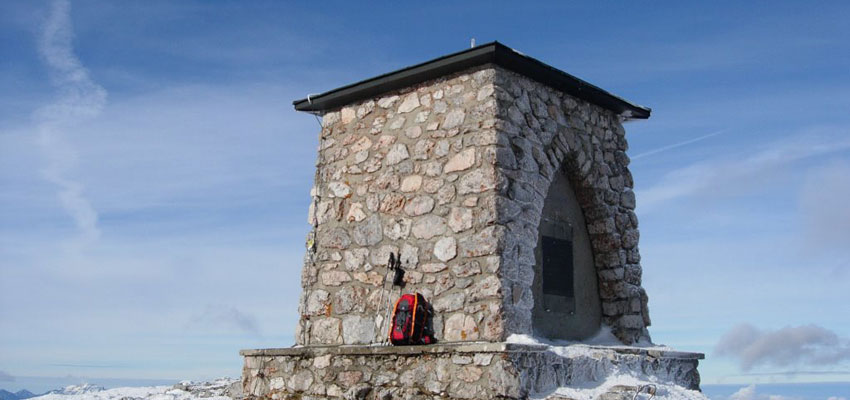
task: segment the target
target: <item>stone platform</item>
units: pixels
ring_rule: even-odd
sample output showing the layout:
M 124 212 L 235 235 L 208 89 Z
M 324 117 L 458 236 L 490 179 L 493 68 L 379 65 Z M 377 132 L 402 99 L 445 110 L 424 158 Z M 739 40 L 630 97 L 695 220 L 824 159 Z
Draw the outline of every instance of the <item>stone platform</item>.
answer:
M 556 354 L 549 346 L 508 343 L 461 342 L 421 346 L 316 346 L 270 349 L 244 350 L 240 352 L 245 359 L 242 377 L 245 399 L 443 399 L 524 399 L 530 397 L 544 397 L 559 387 L 600 381 L 613 372 L 631 372 L 637 375 L 653 377 L 656 382 L 675 384 L 690 389 L 699 390 L 698 360 L 703 359 L 704 354 L 668 351 L 626 346 L 611 347 L 580 345 L 559 347 Z

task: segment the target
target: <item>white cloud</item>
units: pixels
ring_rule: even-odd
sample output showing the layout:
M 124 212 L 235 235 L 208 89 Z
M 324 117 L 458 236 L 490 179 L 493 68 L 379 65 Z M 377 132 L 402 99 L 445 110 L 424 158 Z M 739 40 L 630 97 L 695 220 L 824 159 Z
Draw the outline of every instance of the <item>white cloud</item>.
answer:
M 793 400 L 797 398 L 778 395 L 768 394 L 764 394 L 758 393 L 756 389 L 756 385 L 752 384 L 742 388 L 737 391 L 730 396 L 727 400 Z
M 631 159 L 633 161 L 663 152 L 681 147 L 701 141 L 722 134 L 728 130 L 720 130 L 714 132 L 691 139 L 668 145 L 664 146 L 651 150 L 645 151 L 639 154 L 632 156 Z
M 781 367 L 800 365 L 820 367 L 828 365 L 836 365 L 844 361 L 850 360 L 850 340 L 838 336 L 835 332 L 813 324 L 793 327 L 789 326 L 773 331 L 762 331 L 749 324 L 740 324 L 729 331 L 721 337 L 715 348 L 717 355 L 729 357 L 735 359 L 743 370 L 748 371 L 754 367 L 763 365 Z
M 787 167 L 794 163 L 813 158 L 850 150 L 850 137 L 842 133 L 842 129 L 829 129 L 823 128 L 775 142 L 751 154 L 735 157 L 723 156 L 697 162 L 685 167 L 667 173 L 658 183 L 645 189 L 639 190 L 637 194 L 639 213 L 648 213 L 662 208 L 665 204 L 684 197 L 699 196 L 715 197 L 750 192 L 761 187 L 768 181 L 775 179 L 786 179 Z
M 40 38 L 38 50 L 49 69 L 51 78 L 57 90 L 57 96 L 54 101 L 38 110 L 34 116 L 37 122 L 38 142 L 44 153 L 46 164 L 42 171 L 44 178 L 58 186 L 58 195 L 61 205 L 74 220 L 79 231 L 78 244 L 87 244 L 96 241 L 100 235 L 97 212 L 85 194 L 85 189 L 82 183 L 68 176 L 77 163 L 78 153 L 65 137 L 67 128 L 81 121 L 95 117 L 100 113 L 106 101 L 106 91 L 91 79 L 87 71 L 73 52 L 72 41 L 73 35 L 70 17 L 70 3 L 66 0 L 56 0 L 52 4 Z
M 190 325 L 198 325 L 202 327 L 235 329 L 256 336 L 261 336 L 256 319 L 252 314 L 241 311 L 234 306 L 214 305 L 207 305 L 203 311 L 191 319 Z
M 850 165 L 847 161 L 839 160 L 818 168 L 809 170 L 800 193 L 800 200 L 799 211 L 803 221 L 807 244 L 813 248 L 830 252 L 850 250 L 850 209 L 847 205 L 847 201 L 850 197 Z
M 15 381 L 15 377 L 5 371 L 1 370 L 0 371 L 0 382 L 13 382 Z

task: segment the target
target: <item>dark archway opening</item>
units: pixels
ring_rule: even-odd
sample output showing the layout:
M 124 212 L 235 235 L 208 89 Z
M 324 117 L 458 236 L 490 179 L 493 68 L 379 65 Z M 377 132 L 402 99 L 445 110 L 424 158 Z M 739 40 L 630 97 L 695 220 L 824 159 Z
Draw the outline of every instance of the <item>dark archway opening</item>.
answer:
M 602 314 L 592 247 L 583 213 L 568 175 L 562 169 L 557 171 L 548 191 L 538 229 L 538 238 L 535 253 L 535 277 L 533 287 L 534 306 L 532 315 L 534 332 L 536 336 L 552 339 L 578 340 L 587 338 L 597 333 L 600 327 Z

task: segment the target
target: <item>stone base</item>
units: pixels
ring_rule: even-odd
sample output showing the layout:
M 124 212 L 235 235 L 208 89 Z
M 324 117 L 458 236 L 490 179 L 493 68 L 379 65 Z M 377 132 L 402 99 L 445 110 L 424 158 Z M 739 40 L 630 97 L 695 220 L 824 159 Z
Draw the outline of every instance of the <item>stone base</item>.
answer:
M 317 346 L 275 349 L 244 350 L 239 353 L 245 358 L 242 379 L 244 395 L 248 399 L 438 399 L 524 399 L 530 396 L 544 397 L 559 387 L 600 381 L 613 372 L 632 372 L 653 377 L 656 383 L 668 383 L 699 390 L 698 360 L 704 358 L 703 354 L 654 350 L 632 347 L 608 347 L 581 345 L 561 347 L 558 355 L 546 346 L 504 343 L 475 343 L 465 342 L 420 346 Z

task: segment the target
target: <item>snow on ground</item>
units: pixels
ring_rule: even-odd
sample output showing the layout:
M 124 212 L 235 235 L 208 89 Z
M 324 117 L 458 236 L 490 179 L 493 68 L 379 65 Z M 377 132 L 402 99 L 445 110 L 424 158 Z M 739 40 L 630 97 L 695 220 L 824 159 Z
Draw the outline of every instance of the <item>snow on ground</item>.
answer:
M 103 387 L 91 384 L 86 383 L 82 384 L 74 385 L 67 386 L 61 389 L 56 390 L 52 390 L 44 394 L 76 395 L 102 391 L 102 390 L 106 390 Z
M 629 370 L 614 368 L 611 372 L 604 376 L 587 375 L 585 380 L 576 382 L 569 387 L 561 387 L 552 392 L 539 394 L 536 398 L 545 398 L 554 394 L 576 400 L 586 400 L 596 399 L 603 394 L 611 391 L 617 386 L 644 387 L 637 399 L 682 400 L 709 400 L 706 396 L 700 392 L 687 389 L 669 382 L 659 380 L 655 377 Z M 623 345 L 612 333 L 610 328 L 603 326 L 595 336 L 581 341 L 567 341 L 563 340 L 553 341 L 538 338 L 528 335 L 512 334 L 507 339 L 508 343 L 549 346 L 549 351 L 563 357 L 592 360 L 591 353 L 598 347 L 616 348 L 638 348 L 646 350 L 654 350 L 671 351 L 670 346 L 656 345 L 648 341 L 640 342 L 632 346 Z M 656 392 L 654 398 L 646 392 L 651 386 Z M 627 392 L 633 395 L 634 389 Z
M 229 378 L 221 378 L 210 382 L 198 382 L 184 381 L 172 386 L 128 387 L 105 389 L 91 385 L 81 386 L 70 386 L 65 389 L 34 398 L 32 400 L 218 400 L 230 400 L 234 397 L 239 397 L 241 388 L 239 381 Z M 644 390 L 635 398 L 639 399 L 680 400 L 707 400 L 706 395 L 634 371 L 615 368 L 605 376 L 589 374 L 569 387 L 561 387 L 552 392 L 541 394 L 537 398 L 543 398 L 553 395 L 557 395 L 577 400 L 588 400 L 595 399 L 619 386 L 633 387 L 626 393 L 633 394 L 635 387 L 654 388 L 656 392 L 653 398 Z M 673 350 L 669 347 L 656 345 L 649 342 L 639 343 L 635 346 L 625 346 L 604 326 L 596 336 L 583 341 L 547 341 L 527 335 L 512 335 L 507 339 L 508 343 L 548 346 L 550 351 L 563 357 L 592 360 L 591 352 L 600 347 L 635 348 L 658 350 Z
M 78 385 L 70 386 L 58 391 L 33 398 L 39 400 L 175 400 L 230 400 L 234 390 L 239 384 L 233 385 L 239 381 L 229 378 L 221 378 L 208 382 L 200 382 L 184 381 L 172 386 L 125 387 L 109 389 L 105 389 L 91 385 Z
M 616 338 L 609 327 L 602 326 L 597 334 L 587 339 L 579 341 L 557 340 L 549 340 L 522 334 L 513 334 L 508 337 L 507 342 L 510 343 L 536 345 L 545 345 L 555 347 L 562 347 L 579 345 L 592 346 L 602 346 L 614 348 L 640 348 L 646 350 L 656 350 L 669 351 L 674 350 L 668 346 L 655 344 L 645 339 L 629 346 L 625 345 Z
M 639 377 L 634 376 L 628 373 L 621 373 L 615 372 L 607 377 L 603 382 L 587 382 L 569 387 L 563 387 L 556 389 L 554 393 L 549 393 L 538 398 L 544 398 L 553 394 L 577 400 L 591 400 L 599 398 L 601 395 L 610 391 L 616 386 L 621 385 L 635 387 L 647 386 L 651 385 L 656 389 L 656 393 L 654 397 L 648 394 L 645 389 L 635 398 L 645 400 L 650 398 L 661 400 L 709 400 L 706 396 L 700 392 L 691 390 L 675 385 L 667 383 L 657 383 L 652 379 L 645 376 Z M 628 391 L 629 394 L 633 394 L 633 391 Z

